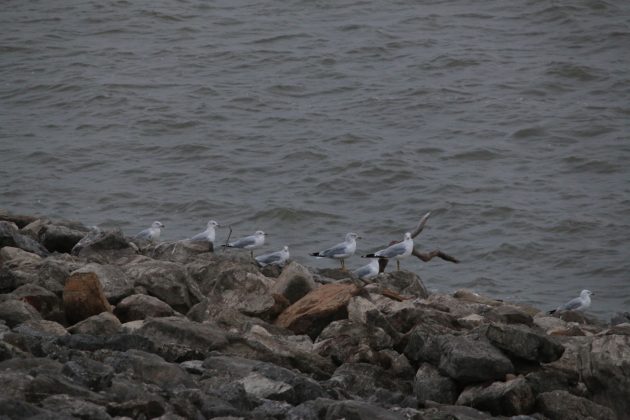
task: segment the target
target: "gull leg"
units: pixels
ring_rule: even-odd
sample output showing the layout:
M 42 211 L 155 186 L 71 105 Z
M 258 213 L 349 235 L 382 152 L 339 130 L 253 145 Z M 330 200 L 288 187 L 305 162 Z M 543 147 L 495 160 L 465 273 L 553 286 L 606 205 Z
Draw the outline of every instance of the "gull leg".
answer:
M 250 250 L 250 255 L 252 260 L 254 260 L 253 254 L 253 250 Z
M 345 271 L 345 261 L 344 259 L 340 259 L 341 266 L 341 270 L 344 271 Z
M 400 271 L 400 263 L 398 259 L 396 260 L 397 262 L 397 271 Z

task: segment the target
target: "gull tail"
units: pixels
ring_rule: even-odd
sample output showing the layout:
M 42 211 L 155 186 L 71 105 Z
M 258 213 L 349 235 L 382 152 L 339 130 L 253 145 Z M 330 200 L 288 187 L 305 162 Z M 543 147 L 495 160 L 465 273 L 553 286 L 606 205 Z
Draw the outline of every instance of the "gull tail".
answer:
M 360 257 L 364 258 L 383 258 L 378 256 L 377 256 L 373 253 L 369 254 L 367 254 Z
M 553 310 L 551 310 L 546 313 L 550 314 L 554 314 L 557 310 L 555 309 Z
M 320 257 L 320 253 L 319 252 L 316 252 L 308 254 L 311 256 Z

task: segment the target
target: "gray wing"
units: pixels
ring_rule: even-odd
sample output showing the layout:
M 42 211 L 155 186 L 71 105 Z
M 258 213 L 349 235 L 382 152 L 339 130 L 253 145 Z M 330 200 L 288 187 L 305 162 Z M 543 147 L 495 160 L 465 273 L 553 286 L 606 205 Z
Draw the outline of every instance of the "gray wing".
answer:
M 404 254 L 406 250 L 406 248 L 405 244 L 401 242 L 402 243 L 395 244 L 387 248 L 377 252 L 374 254 L 377 256 L 385 258 L 393 258 L 400 255 Z
M 583 305 L 582 301 L 579 297 L 573 299 L 566 303 L 560 308 L 563 310 L 574 310 L 579 308 Z
M 193 236 L 190 240 L 191 241 L 201 241 L 208 242 L 208 240 L 207 236 L 205 232 L 201 232 Z
M 321 256 L 331 258 L 337 255 L 341 255 L 349 253 L 348 252 L 348 248 L 346 243 L 341 243 L 323 251 L 319 252 L 319 256 Z
M 364 277 L 374 274 L 372 267 L 370 265 L 366 265 L 366 266 L 361 267 L 354 271 L 354 274 L 361 279 Z
M 249 236 L 249 237 L 242 238 L 228 245 L 231 247 L 238 248 L 243 248 L 249 246 L 255 245 L 256 241 L 254 237 L 253 236 Z
M 268 265 L 279 262 L 283 259 L 280 253 L 272 253 L 270 254 L 262 255 L 255 258 L 258 263 L 262 265 Z
M 151 237 L 151 230 L 149 229 L 145 229 L 137 234 L 135 237 L 135 238 L 140 239 L 150 239 Z

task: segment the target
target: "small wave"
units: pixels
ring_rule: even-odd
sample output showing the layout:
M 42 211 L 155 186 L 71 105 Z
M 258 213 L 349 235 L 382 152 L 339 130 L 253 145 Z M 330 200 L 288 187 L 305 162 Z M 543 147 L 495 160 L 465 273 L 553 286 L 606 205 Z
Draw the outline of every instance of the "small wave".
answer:
M 477 149 L 470 151 L 461 153 L 446 157 L 443 159 L 453 159 L 465 161 L 488 161 L 497 159 L 501 159 L 503 157 L 501 154 L 491 151 L 487 149 Z
M 550 64 L 546 72 L 546 74 L 585 82 L 599 79 L 599 77 L 596 70 L 592 68 L 571 63 L 563 63 L 555 62 Z
M 512 133 L 511 138 L 522 139 L 534 137 L 541 137 L 546 134 L 545 129 L 540 127 L 528 127 L 520 129 Z
M 340 219 L 340 217 L 334 214 L 318 211 L 297 209 L 286 207 L 277 207 L 257 212 L 248 219 L 253 220 L 263 219 L 270 220 L 274 220 L 286 222 L 298 222 L 307 221 L 311 222 L 315 219 L 328 220 Z

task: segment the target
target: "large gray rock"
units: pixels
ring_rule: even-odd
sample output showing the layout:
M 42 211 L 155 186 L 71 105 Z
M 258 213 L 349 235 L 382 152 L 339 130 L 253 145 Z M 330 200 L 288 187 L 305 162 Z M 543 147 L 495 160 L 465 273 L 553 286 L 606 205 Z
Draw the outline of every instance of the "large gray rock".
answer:
M 479 331 L 481 335 L 485 336 L 493 345 L 503 350 L 510 355 L 524 359 L 544 363 L 548 363 L 559 359 L 562 355 L 564 351 L 564 347 L 558 342 L 551 337 L 538 333 L 531 329 L 520 325 L 491 324 L 481 327 Z
M 104 407 L 91 402 L 75 397 L 63 394 L 59 395 L 52 395 L 46 398 L 41 402 L 41 406 L 45 409 L 63 415 L 67 415 L 76 418 L 95 420 L 107 420 L 111 418 Z
M 4 320 L 9 327 L 13 327 L 26 321 L 35 320 L 41 320 L 42 318 L 38 311 L 31 305 L 21 300 L 14 299 L 10 299 L 0 303 L 0 320 Z
M 332 358 L 335 363 L 340 364 L 351 361 L 375 361 L 374 359 L 378 357 L 377 352 L 391 347 L 393 342 L 390 336 L 383 329 L 376 327 L 370 327 L 366 325 L 348 320 L 343 320 L 330 323 L 322 332 L 318 337 L 315 343 L 314 349 L 319 355 Z
M 151 317 L 166 317 L 173 316 L 175 313 L 173 309 L 166 303 L 155 297 L 141 294 L 135 294 L 125 298 L 115 306 L 114 314 L 124 323 L 136 320 L 142 320 Z
M 5 221 L 0 221 L 0 248 L 8 246 L 22 249 L 23 250 L 44 257 L 51 253 L 38 242 L 30 237 L 22 234 L 18 231 L 17 226 L 12 223 Z
M 133 257 L 137 252 L 137 248 L 133 247 L 119 228 L 112 230 L 95 230 L 89 233 L 73 248 L 72 253 L 73 254 L 92 262 L 103 264 L 108 264 L 123 259 Z
M 109 312 L 103 312 L 97 315 L 94 315 L 68 328 L 68 331 L 72 334 L 103 335 L 109 336 L 117 333 L 121 331 L 121 324 L 116 316 Z
M 474 339 L 470 337 L 462 336 L 442 336 L 440 342 L 441 355 L 439 365 L 439 370 L 460 383 L 478 382 L 504 379 L 506 374 L 514 372 L 514 367 L 509 359 L 500 351 L 483 339 Z
M 575 396 L 565 391 L 553 391 L 539 394 L 536 399 L 536 411 L 551 419 L 594 420 L 592 419 L 603 420 L 615 420 L 618 418 L 610 408 L 600 405 L 581 397 Z M 620 419 L 626 418 L 628 411 L 622 413 Z
M 630 401 L 628 397 L 630 390 L 630 336 L 622 335 L 605 335 L 593 339 L 590 344 L 583 346 L 579 351 L 577 364 L 582 380 L 586 385 L 595 402 L 612 408 L 620 418 L 624 418 L 630 411 Z
M 282 295 L 292 304 L 316 288 L 316 284 L 310 271 L 303 266 L 293 260 L 290 264 L 283 268 L 282 272 L 271 289 L 271 293 L 276 293 Z
M 13 328 L 14 332 L 24 335 L 28 335 L 40 337 L 56 337 L 69 335 L 69 333 L 62 325 L 56 322 L 47 320 L 29 320 L 19 324 Z
M 410 394 L 413 387 L 412 382 L 412 378 L 405 379 L 393 377 L 387 370 L 367 363 L 345 363 L 336 370 L 331 378 L 326 384 L 330 387 L 337 388 L 354 395 L 366 398 L 372 396 L 380 388 L 393 392 L 401 392 L 405 394 Z
M 480 385 L 471 386 L 467 388 L 462 392 L 457 400 L 457 405 L 463 405 L 470 406 L 479 410 L 487 411 L 495 415 L 499 415 L 512 416 L 531 412 L 535 402 L 535 397 L 527 381 L 521 376 L 506 382 L 495 382 L 488 386 Z
M 390 323 L 376 306 L 374 303 L 362 296 L 356 296 L 351 298 L 347 306 L 348 315 L 348 319 L 357 323 L 363 324 L 369 327 L 374 327 L 382 329 L 390 335 L 395 343 L 400 340 L 400 334 Z
M 76 244 L 84 237 L 88 230 L 88 229 L 78 223 L 71 226 L 67 226 L 49 223 L 43 226 L 38 235 L 39 240 L 45 248 L 51 252 L 69 253 Z
M 27 302 L 35 308 L 44 318 L 55 317 L 61 312 L 61 302 L 58 296 L 54 293 L 36 284 L 24 284 L 16 289 L 10 294 L 15 298 Z
M 43 260 L 40 256 L 34 253 L 28 252 L 16 247 L 6 246 L 0 249 L 0 292 L 4 293 L 8 293 L 22 285 L 36 283 L 38 279 L 38 272 Z
M 192 387 L 194 383 L 192 379 L 179 365 L 167 362 L 156 354 L 147 353 L 139 350 L 129 350 L 123 353 L 118 353 L 106 358 L 104 362 L 113 367 L 117 373 L 129 371 L 135 380 L 153 384 L 165 389 L 171 389 L 180 385 L 188 387 Z
M 326 411 L 325 420 L 337 420 L 341 419 L 354 420 L 406 420 L 406 416 L 394 412 L 366 402 L 356 401 L 339 401 L 331 404 Z
M 418 275 L 412 272 L 402 270 L 400 271 L 394 271 L 381 274 L 378 278 L 378 284 L 382 287 L 392 290 L 402 295 L 408 295 L 426 299 L 429 295 L 428 291 Z
M 439 373 L 438 369 L 427 363 L 423 363 L 417 371 L 414 382 L 414 394 L 419 402 L 423 403 L 428 400 L 437 402 L 443 404 L 454 404 L 458 397 L 459 389 L 455 381 L 450 378 Z
M 108 388 L 112 385 L 112 380 L 114 376 L 114 368 L 109 365 L 100 362 L 87 357 L 81 353 L 74 354 L 72 359 L 64 364 L 61 372 L 76 383 L 83 385 L 93 391 L 99 392 Z
M 177 311 L 185 313 L 196 303 L 200 300 L 200 292 L 188 277 L 185 267 L 180 264 L 171 262 L 154 260 L 146 258 L 142 258 L 136 261 L 133 261 L 124 266 L 124 270 L 136 287 L 145 291 L 144 294 L 155 296 L 168 304 Z

